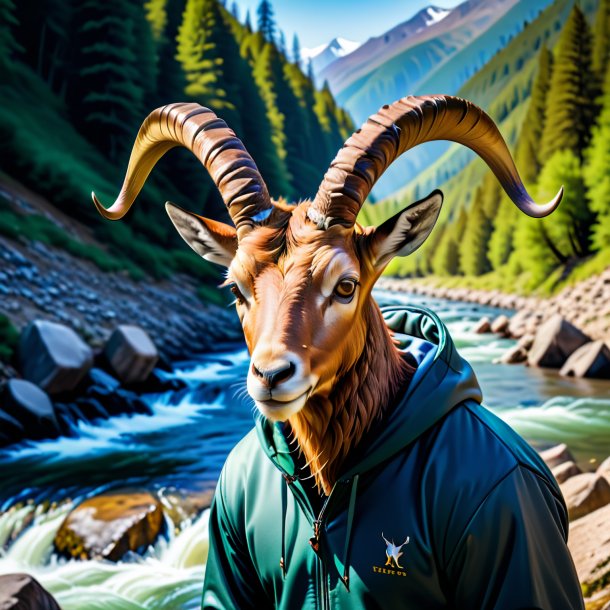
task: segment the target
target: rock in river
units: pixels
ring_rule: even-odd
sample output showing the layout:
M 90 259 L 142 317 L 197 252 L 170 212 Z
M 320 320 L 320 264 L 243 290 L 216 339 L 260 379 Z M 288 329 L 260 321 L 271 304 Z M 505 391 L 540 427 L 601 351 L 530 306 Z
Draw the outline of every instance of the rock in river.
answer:
M 568 478 L 560 487 L 567 505 L 570 520 L 575 520 L 604 506 L 610 503 L 610 485 L 604 477 L 595 473 L 584 473 Z
M 70 328 L 64 325 L 48 321 L 36 320 L 27 325 L 21 334 L 19 346 L 19 357 L 21 370 L 24 378 L 35 383 L 50 394 L 59 393 L 74 389 L 90 369 L 93 363 L 93 353 L 89 346 Z
M 533 366 L 557 368 L 561 367 L 572 353 L 591 339 L 566 320 L 559 314 L 555 314 L 539 327 L 536 333 L 534 341 L 528 356 L 528 363 Z
M 599 340 L 584 345 L 572 353 L 561 369 L 559 374 L 567 376 L 610 379 L 610 349 L 603 341 Z
M 5 610 L 61 610 L 54 598 L 30 575 L 21 573 L 0 575 L 0 609 Z
M 158 351 L 147 333 L 141 327 L 130 325 L 122 325 L 117 327 L 110 337 L 104 349 L 104 354 L 110 365 L 119 379 L 125 383 L 135 383 L 144 381 L 152 371 L 158 359 Z
M 48 395 L 36 385 L 26 380 L 12 379 L 6 383 L 3 394 L 1 411 L 18 422 L 23 431 L 23 435 L 33 439 L 56 437 L 59 433 L 59 427 L 54 408 Z M 13 439 L 13 441 L 21 440 L 21 434 Z
M 144 549 L 154 543 L 163 526 L 163 515 L 161 503 L 149 493 L 141 491 L 129 492 L 122 491 L 103 494 L 90 498 L 82 503 L 68 515 L 55 536 L 55 547 L 60 554 L 70 557 L 85 559 L 90 558 L 104 558 L 117 562 L 126 552 Z

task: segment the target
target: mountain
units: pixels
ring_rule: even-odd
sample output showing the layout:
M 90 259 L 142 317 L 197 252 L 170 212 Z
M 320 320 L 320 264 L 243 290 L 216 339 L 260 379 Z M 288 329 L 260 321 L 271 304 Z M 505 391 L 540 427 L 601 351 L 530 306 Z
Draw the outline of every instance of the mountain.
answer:
M 382 105 L 410 94 L 424 94 L 437 93 L 456 94 L 460 87 L 499 52 L 550 4 L 552 0 L 466 0 L 440 19 L 421 29 L 421 22 L 418 16 L 390 30 L 383 36 L 371 39 L 352 53 L 331 63 L 319 76 L 327 80 L 336 98 L 353 116 L 358 125 Z M 447 148 L 446 143 L 433 143 L 418 149 L 418 156 L 408 155 L 402 158 L 389 169 L 375 188 L 374 197 L 386 197 L 400 188 L 441 155 Z
M 337 37 L 326 44 L 320 45 L 311 49 L 304 48 L 301 53 L 302 57 L 305 61 L 311 59 L 313 67 L 314 74 L 318 75 L 329 65 L 337 59 L 345 56 L 351 53 L 359 47 L 361 43 Z

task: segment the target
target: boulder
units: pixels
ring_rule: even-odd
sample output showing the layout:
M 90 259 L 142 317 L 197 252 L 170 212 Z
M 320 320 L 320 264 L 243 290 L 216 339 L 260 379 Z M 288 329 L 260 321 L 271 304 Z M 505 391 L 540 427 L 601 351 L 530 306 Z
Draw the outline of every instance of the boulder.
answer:
M 508 328 L 508 333 L 511 337 L 516 338 L 520 338 L 525 332 L 525 326 L 527 319 L 531 316 L 531 312 L 527 310 L 521 309 L 510 318 Z
M 518 341 L 518 345 L 527 351 L 532 347 L 535 337 L 536 336 L 530 333 L 526 333 L 521 336 Z
M 610 379 L 610 350 L 606 344 L 601 340 L 597 340 L 583 345 L 571 354 L 563 366 L 560 371 L 560 375 L 566 376 Z
M 495 318 L 491 325 L 491 332 L 499 334 L 506 334 L 509 326 L 509 319 L 506 315 L 502 314 Z
M 579 580 L 583 587 L 583 591 L 587 597 L 600 588 L 610 579 L 610 529 L 608 525 L 610 521 L 610 503 L 570 523 L 568 546 L 573 559 Z
M 582 473 L 581 469 L 572 461 L 569 461 L 561 463 L 552 469 L 552 473 L 558 483 L 560 484 L 572 477 Z
M 103 558 L 117 562 L 126 552 L 142 550 L 154 543 L 162 528 L 163 522 L 163 513 L 160 501 L 147 492 L 140 491 L 132 492 L 111 492 L 93 497 L 83 502 L 66 517 L 55 537 L 55 547 L 60 554 L 68 557 L 84 559 Z
M 25 437 L 33 439 L 56 437 L 60 431 L 53 405 L 48 395 L 36 385 L 28 381 L 19 379 L 11 379 L 6 383 L 3 394 L 3 411 L 16 420 L 22 425 Z
M 490 321 L 488 317 L 482 317 L 476 324 L 473 329 L 473 332 L 480 334 L 489 333 L 491 332 L 491 326 Z
M 105 345 L 104 354 L 111 367 L 119 379 L 125 383 L 135 383 L 144 381 L 152 371 L 159 357 L 157 349 L 147 333 L 141 327 L 130 325 L 122 325 L 116 328 Z
M 568 512 L 570 520 L 575 520 L 598 509 L 610 503 L 610 485 L 604 477 L 596 473 L 584 473 L 572 477 L 568 479 L 560 486 L 568 508 Z
M 0 609 L 5 610 L 61 610 L 54 598 L 31 575 L 20 573 L 0 575 Z
M 568 445 L 562 443 L 540 452 L 540 456 L 551 470 L 552 469 L 560 464 L 564 462 L 574 462 L 574 459 L 567 446 Z
M 500 363 L 507 364 L 515 364 L 525 362 L 527 359 L 527 352 L 524 348 L 519 345 L 515 345 L 503 354 L 499 361 Z
M 21 334 L 19 345 L 19 358 L 21 370 L 24 378 L 35 383 L 50 394 L 54 394 L 72 390 L 76 387 L 90 369 L 93 363 L 93 354 L 90 348 L 71 328 L 58 323 L 41 320 L 37 320 L 27 325 Z
M 557 313 L 540 326 L 536 332 L 534 341 L 528 355 L 528 363 L 533 366 L 557 368 L 561 367 L 572 353 L 590 340 L 587 336 Z
M 25 430 L 23 426 L 20 422 L 0 408 L 0 447 L 7 446 L 23 439 L 25 435 Z
M 90 371 L 87 377 L 88 385 L 102 387 L 111 391 L 116 389 L 120 386 L 120 382 L 115 378 L 100 368 L 94 367 Z
M 610 483 L 610 457 L 607 457 L 599 466 L 596 472 L 602 476 L 604 476 Z

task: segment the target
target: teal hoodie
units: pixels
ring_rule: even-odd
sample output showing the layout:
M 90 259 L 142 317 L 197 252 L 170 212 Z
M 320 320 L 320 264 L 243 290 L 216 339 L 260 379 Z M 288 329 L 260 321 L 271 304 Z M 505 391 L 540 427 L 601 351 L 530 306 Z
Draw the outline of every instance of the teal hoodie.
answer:
M 558 485 L 540 457 L 517 433 L 481 405 L 481 392 L 471 366 L 460 357 L 444 325 L 434 313 L 418 307 L 389 307 L 381 309 L 387 324 L 395 333 L 406 356 L 418 362 L 417 370 L 406 391 L 375 436 L 334 486 L 320 511 L 311 504 L 302 482 L 280 424 L 273 424 L 259 415 L 254 429 L 231 452 L 221 474 L 210 514 L 210 547 L 204 585 L 203 608 L 279 608 L 284 610 L 349 608 L 412 610 L 457 609 L 505 609 L 579 610 L 584 608 L 579 582 L 567 546 L 568 521 L 566 507 Z

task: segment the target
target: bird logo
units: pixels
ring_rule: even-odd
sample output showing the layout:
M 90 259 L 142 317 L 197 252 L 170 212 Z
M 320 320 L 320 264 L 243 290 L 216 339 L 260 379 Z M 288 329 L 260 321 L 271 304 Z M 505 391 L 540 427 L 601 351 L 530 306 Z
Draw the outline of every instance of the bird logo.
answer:
M 396 545 L 393 540 L 391 541 L 387 540 L 382 531 L 382 537 L 387 546 L 386 551 L 386 555 L 387 559 L 385 565 L 397 568 L 404 569 L 399 563 L 399 559 L 404 553 L 400 551 L 403 547 L 409 543 L 409 537 L 406 538 L 405 542 L 400 545 Z

